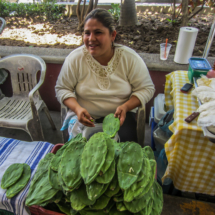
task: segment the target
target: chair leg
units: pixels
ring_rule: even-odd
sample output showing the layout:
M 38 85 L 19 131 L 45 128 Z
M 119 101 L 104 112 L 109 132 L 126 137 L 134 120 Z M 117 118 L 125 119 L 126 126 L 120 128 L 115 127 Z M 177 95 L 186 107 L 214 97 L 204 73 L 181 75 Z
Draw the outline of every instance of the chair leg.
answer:
M 55 124 L 54 123 L 49 112 L 48 108 L 46 107 L 47 106 L 43 107 L 43 109 L 50 123 L 53 130 L 56 130 Z
M 27 127 L 28 133 L 30 134 L 32 141 L 43 141 L 45 140 L 44 137 L 41 125 L 40 120 L 36 120 L 36 121 L 32 119 L 32 120 L 29 121 Z

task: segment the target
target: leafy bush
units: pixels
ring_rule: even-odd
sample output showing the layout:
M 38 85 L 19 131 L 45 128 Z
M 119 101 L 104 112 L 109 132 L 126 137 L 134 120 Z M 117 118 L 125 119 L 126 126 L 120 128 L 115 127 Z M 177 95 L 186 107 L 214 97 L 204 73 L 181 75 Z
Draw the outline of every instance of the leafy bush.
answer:
M 48 2 L 48 1 L 41 3 L 34 3 L 36 4 L 28 3 L 18 3 L 20 4 L 15 3 L 11 3 L 0 0 L 0 17 L 10 17 L 8 16 L 14 17 L 12 16 L 21 17 L 25 17 L 29 16 L 32 17 L 37 16 L 44 17 L 44 19 L 53 20 L 58 19 L 63 16 L 65 9 L 65 5 L 58 5 L 53 2 Z
M 111 7 L 113 8 L 108 10 L 112 15 L 116 21 L 118 21 L 120 16 L 120 4 L 117 4 L 111 3 Z

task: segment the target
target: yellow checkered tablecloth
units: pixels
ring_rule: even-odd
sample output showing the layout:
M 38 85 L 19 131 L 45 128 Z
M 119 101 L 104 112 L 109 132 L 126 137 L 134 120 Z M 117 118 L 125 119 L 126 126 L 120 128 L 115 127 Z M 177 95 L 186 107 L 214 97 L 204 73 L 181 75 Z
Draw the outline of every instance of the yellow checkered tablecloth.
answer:
M 199 106 L 196 98 L 191 96 L 191 92 L 186 94 L 181 92 L 180 89 L 185 83 L 189 83 L 187 71 L 176 71 L 166 75 L 165 92 L 165 102 L 167 106 L 174 106 L 174 123 L 168 128 L 174 133 L 164 146 L 168 161 L 168 167 L 162 180 L 168 177 L 172 179 L 175 187 L 182 191 L 201 193 L 215 195 L 215 144 L 209 141 L 203 134 L 201 127 L 197 126 L 197 118 L 189 124 L 183 120 L 193 112 L 196 111 Z

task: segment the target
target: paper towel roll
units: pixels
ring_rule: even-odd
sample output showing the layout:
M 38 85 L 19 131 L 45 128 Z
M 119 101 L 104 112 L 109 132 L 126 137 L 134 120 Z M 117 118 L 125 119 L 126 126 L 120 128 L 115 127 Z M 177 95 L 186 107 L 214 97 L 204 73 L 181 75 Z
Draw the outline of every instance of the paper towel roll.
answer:
M 197 36 L 199 30 L 197 28 L 189 27 L 181 27 L 180 30 L 175 54 L 174 59 L 175 62 L 181 64 L 187 64 L 189 63 L 189 59 L 192 55 L 195 44 L 195 43 Z

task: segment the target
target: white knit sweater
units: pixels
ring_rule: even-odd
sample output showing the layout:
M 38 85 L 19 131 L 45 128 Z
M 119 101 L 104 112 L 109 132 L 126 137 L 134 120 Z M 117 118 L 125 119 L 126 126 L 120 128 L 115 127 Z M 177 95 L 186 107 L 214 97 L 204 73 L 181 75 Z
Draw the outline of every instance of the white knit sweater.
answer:
M 96 118 L 103 117 L 111 113 L 115 113 L 117 107 L 125 103 L 133 95 L 139 98 L 142 105 L 145 105 L 152 97 L 155 90 L 147 68 L 144 62 L 138 54 L 133 50 L 125 46 L 115 44 L 115 50 L 114 55 L 108 64 L 108 66 L 103 66 L 93 58 L 87 50 L 85 46 L 81 46 L 70 53 L 66 58 L 58 78 L 55 88 L 56 94 L 59 102 L 63 103 L 64 100 L 70 97 L 75 97 L 80 105 L 87 110 L 92 117 Z

